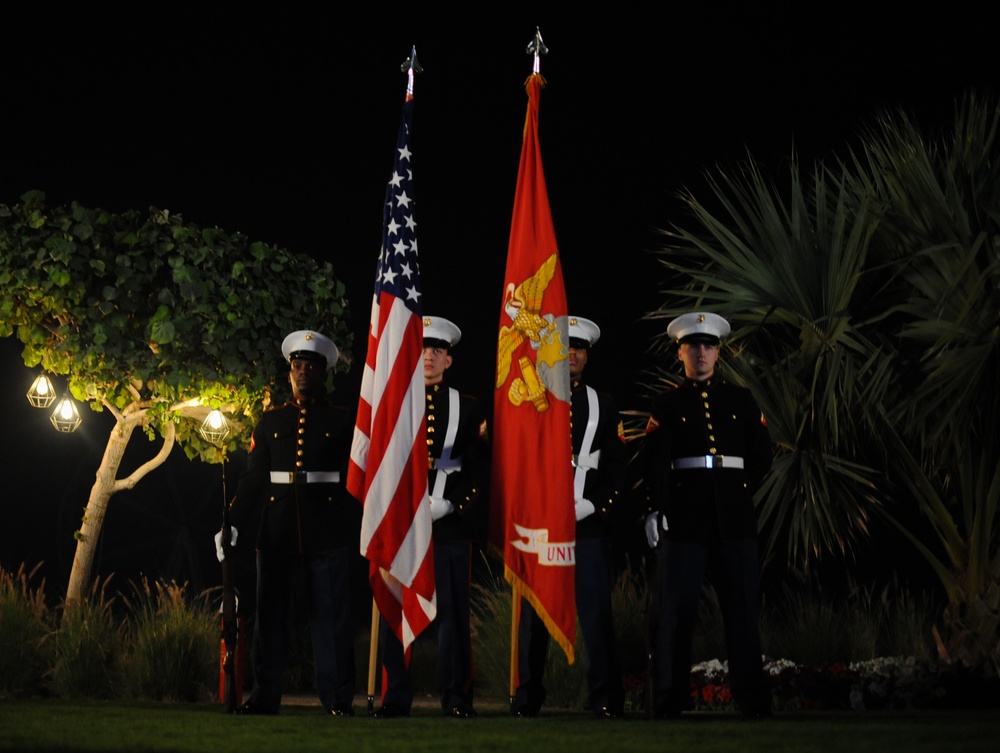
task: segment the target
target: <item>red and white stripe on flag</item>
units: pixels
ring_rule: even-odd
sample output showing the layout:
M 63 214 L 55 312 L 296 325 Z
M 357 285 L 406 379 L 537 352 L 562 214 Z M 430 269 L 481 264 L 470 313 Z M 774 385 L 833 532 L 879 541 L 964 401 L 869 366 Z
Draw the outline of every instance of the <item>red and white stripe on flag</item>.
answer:
M 406 649 L 435 617 L 436 609 L 430 510 L 427 486 L 427 458 L 422 357 L 423 330 L 409 141 L 413 102 L 408 97 L 398 139 L 393 174 L 387 186 L 382 247 L 378 263 L 368 339 L 368 346 L 347 481 L 348 492 L 364 503 L 359 551 L 370 561 L 369 579 L 380 613 Z

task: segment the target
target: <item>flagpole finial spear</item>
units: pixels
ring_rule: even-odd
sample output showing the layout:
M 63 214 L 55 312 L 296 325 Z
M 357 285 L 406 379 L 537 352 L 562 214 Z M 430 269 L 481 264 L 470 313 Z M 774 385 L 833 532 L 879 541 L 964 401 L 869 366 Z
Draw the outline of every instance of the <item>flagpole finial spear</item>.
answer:
M 414 82 L 415 75 L 422 72 L 423 70 L 417 59 L 415 44 L 411 50 L 411 55 L 401 64 L 401 70 L 408 75 L 407 93 L 406 97 L 408 101 L 413 98 Z
M 548 50 L 543 41 L 539 27 L 536 26 L 536 32 L 534 37 L 527 47 L 526 53 L 533 55 L 533 74 L 540 74 L 540 55 L 548 54 Z

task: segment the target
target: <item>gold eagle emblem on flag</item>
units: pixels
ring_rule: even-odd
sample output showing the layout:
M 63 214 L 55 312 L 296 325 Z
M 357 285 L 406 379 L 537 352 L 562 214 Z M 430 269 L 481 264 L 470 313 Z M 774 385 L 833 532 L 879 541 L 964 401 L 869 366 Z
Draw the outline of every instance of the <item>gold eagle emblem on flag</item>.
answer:
M 545 292 L 554 275 L 557 262 L 557 253 L 552 253 L 533 275 L 517 285 L 508 282 L 502 309 L 512 323 L 500 327 L 498 344 L 496 388 L 501 388 L 507 381 L 511 371 L 515 353 L 527 339 L 533 349 L 529 355 L 522 355 L 516 358 L 520 375 L 514 378 L 508 390 L 508 398 L 515 407 L 530 401 L 540 413 L 549 408 L 548 393 L 566 402 L 569 398 L 568 375 L 562 376 L 554 366 L 567 358 L 568 352 L 563 339 L 564 321 L 560 327 L 559 318 L 551 313 L 542 313 Z

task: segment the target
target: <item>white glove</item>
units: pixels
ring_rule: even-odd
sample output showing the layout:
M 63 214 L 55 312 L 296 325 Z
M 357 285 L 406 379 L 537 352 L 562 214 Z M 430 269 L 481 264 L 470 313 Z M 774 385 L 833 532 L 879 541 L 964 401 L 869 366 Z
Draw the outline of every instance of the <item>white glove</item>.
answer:
M 430 499 L 430 504 L 432 521 L 435 521 L 454 511 L 454 507 L 447 499 L 431 496 Z
M 647 537 L 647 541 L 650 548 L 655 548 L 658 544 L 660 537 L 660 522 L 664 531 L 669 530 L 665 516 L 661 516 L 659 512 L 653 512 L 648 515 L 645 522 L 645 532 Z
M 222 529 L 215 534 L 214 538 L 216 549 L 217 558 L 219 562 L 223 562 L 225 558 L 225 555 L 223 547 L 223 538 Z M 236 546 L 238 533 L 236 528 L 230 525 L 231 535 L 231 540 L 230 545 Z
M 576 521 L 579 521 L 593 514 L 596 510 L 594 504 L 590 501 L 586 499 L 578 499 L 575 503 L 575 509 Z

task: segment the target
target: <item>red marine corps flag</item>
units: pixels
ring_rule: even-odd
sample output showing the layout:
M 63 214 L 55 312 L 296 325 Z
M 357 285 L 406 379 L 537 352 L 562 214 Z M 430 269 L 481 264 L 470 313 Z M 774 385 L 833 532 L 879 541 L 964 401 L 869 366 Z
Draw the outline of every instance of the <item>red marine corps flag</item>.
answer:
M 528 599 L 572 664 L 576 619 L 575 596 L 575 522 L 570 421 L 571 388 L 568 367 L 568 324 L 566 295 L 546 189 L 538 137 L 538 105 L 543 80 L 537 70 L 537 65 L 526 86 L 529 99 L 515 196 L 499 328 L 494 405 L 495 437 L 493 447 L 491 510 L 491 542 L 504 556 L 506 578 L 511 584 L 517 607 L 520 595 Z
M 370 562 L 370 579 L 375 601 L 384 619 L 406 649 L 434 618 L 436 612 L 430 506 L 427 485 L 427 459 L 422 352 L 423 346 L 422 310 L 409 145 L 413 107 L 412 84 L 416 62 L 415 51 L 407 62 L 409 82 L 392 175 L 388 183 L 384 208 L 383 240 L 378 262 L 368 339 L 368 346 L 348 475 L 348 491 L 364 504 L 360 551 Z

